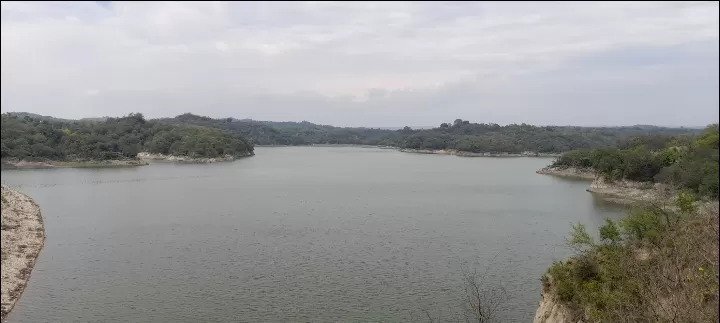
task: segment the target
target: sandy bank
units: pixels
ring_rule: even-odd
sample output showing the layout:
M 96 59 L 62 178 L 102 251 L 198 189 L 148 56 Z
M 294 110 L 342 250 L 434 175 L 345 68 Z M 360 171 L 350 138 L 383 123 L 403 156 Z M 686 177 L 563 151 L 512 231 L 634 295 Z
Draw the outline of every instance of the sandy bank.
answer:
M 43 223 L 38 205 L 29 197 L 2 184 L 2 199 L 1 238 L 2 260 L 1 272 L 2 278 L 1 297 L 0 320 L 3 320 L 13 307 L 24 291 L 35 263 L 36 258 L 43 246 L 45 237 Z
M 488 152 L 478 153 L 456 150 L 452 149 L 442 150 L 420 149 L 399 149 L 399 151 L 409 153 L 432 154 L 446 155 L 450 155 L 464 157 L 556 157 L 560 154 L 552 154 L 532 152 L 512 153 L 492 153 Z

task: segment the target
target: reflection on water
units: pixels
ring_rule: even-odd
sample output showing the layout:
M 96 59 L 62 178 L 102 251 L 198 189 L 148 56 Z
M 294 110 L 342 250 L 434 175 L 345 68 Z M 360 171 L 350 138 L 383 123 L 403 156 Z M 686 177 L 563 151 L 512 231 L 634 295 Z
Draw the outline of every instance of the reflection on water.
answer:
M 483 270 L 490 265 L 489 278 L 504 285 L 511 294 L 500 315 L 503 322 L 532 321 L 540 290 L 539 278 L 553 261 L 569 255 L 563 243 L 573 221 L 598 226 L 605 217 L 619 218 L 622 208 L 598 202 L 585 191 L 588 182 L 569 181 L 533 173 L 553 160 L 540 158 L 469 158 L 401 153 L 393 150 L 366 148 L 313 147 L 258 148 L 256 156 L 234 162 L 203 165 L 158 164 L 130 169 L 63 169 L 2 172 L 3 182 L 21 188 L 41 205 L 48 238 L 24 295 L 8 318 L 8 322 L 339 322 L 416 321 L 425 319 L 424 309 L 446 318 L 462 309 L 462 268 L 467 267 Z

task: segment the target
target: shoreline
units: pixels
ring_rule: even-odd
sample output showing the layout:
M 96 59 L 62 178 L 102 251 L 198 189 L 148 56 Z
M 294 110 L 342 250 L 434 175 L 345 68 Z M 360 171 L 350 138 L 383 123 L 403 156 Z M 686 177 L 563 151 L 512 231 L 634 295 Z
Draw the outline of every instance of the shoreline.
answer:
M 234 161 L 240 158 L 255 156 L 254 152 L 247 152 L 235 156 L 231 155 L 227 155 L 223 156 L 210 158 L 204 157 L 195 158 L 186 156 L 166 155 L 157 153 L 141 152 L 136 156 L 141 160 L 147 164 L 147 161 L 192 164 L 205 164 L 221 162 L 229 162 Z
M 363 148 L 368 148 L 391 149 L 399 149 L 398 147 L 382 145 L 358 144 L 306 144 L 302 145 L 255 145 L 255 147 L 268 148 L 275 148 L 298 147 L 342 147 Z
M 19 161 L 2 161 L 2 169 L 40 169 L 63 168 L 113 168 L 134 167 L 147 165 L 148 163 L 141 160 L 118 160 L 96 161 L 74 161 L 70 162 L 60 161 L 49 161 L 37 162 L 21 160 Z
M 268 148 L 295 147 L 344 147 L 367 148 L 390 149 L 405 153 L 426 154 L 449 155 L 463 157 L 557 157 L 561 155 L 561 153 L 538 153 L 534 152 L 512 153 L 505 152 L 497 153 L 485 152 L 481 153 L 477 153 L 466 151 L 462 151 L 454 149 L 442 149 L 438 150 L 428 149 L 418 149 L 402 148 L 394 146 L 380 145 L 354 144 L 309 144 L 305 145 L 255 145 L 255 147 Z
M 0 310 L 0 321 L 4 321 L 18 300 L 22 295 L 29 280 L 37 258 L 44 245 L 45 235 L 43 221 L 39 206 L 28 196 L 3 184 L 2 189 L 2 283 L 1 296 L 2 302 Z
M 637 203 L 654 203 L 654 202 L 671 200 L 673 193 L 664 185 L 657 183 L 636 182 L 624 180 L 609 182 L 598 176 L 591 170 L 571 167 L 564 168 L 550 167 L 546 167 L 536 171 L 537 174 L 547 175 L 589 181 L 590 183 L 586 191 L 606 201 L 622 205 L 629 205 Z
M 590 170 L 571 167 L 564 168 L 552 167 L 546 167 L 536 171 L 537 174 L 549 175 L 568 178 L 581 179 L 590 181 L 594 181 L 597 176 Z
M 500 153 L 493 153 L 489 152 L 477 153 L 452 149 L 443 150 L 423 149 L 416 149 L 398 148 L 399 152 L 411 153 L 424 154 L 428 154 L 449 155 L 461 157 L 556 157 L 561 154 L 547 153 L 543 153 L 531 152 L 527 151 L 522 153 L 510 153 L 506 152 Z
M 10 160 L 3 160 L 0 164 L 3 170 L 18 169 L 43 169 L 66 168 L 119 168 L 145 166 L 150 164 L 148 161 L 196 164 L 234 161 L 240 158 L 254 156 L 254 152 L 245 152 L 236 156 L 226 155 L 221 157 L 209 158 L 204 157 L 196 158 L 185 156 L 167 155 L 144 152 L 139 152 L 136 159 L 93 161 L 95 160 L 83 161 L 42 161 Z

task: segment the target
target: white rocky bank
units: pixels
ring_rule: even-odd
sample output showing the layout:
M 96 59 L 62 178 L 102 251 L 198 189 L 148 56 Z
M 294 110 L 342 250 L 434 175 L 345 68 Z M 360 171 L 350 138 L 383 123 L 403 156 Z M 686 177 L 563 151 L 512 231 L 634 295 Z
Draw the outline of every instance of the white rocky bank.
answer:
M 555 299 L 555 293 L 553 289 L 553 284 L 552 277 L 546 274 L 547 284 L 544 284 L 539 305 L 534 318 L 533 323 L 583 323 L 583 321 L 574 319 L 570 309 L 565 305 Z
M 168 155 L 145 152 L 141 152 L 137 154 L 137 158 L 144 160 L 166 161 L 170 162 L 191 163 L 211 163 L 229 161 L 234 161 L 237 157 L 230 155 L 226 155 L 221 157 L 209 158 L 201 157 L 203 158 L 195 158 L 186 156 L 182 156 Z M 251 156 L 253 154 L 247 154 L 247 156 Z
M 1 269 L 2 280 L 1 297 L 0 320 L 4 320 L 22 294 L 27 284 L 37 256 L 44 245 L 45 233 L 42 219 L 38 205 L 29 197 L 2 184 L 2 209 L 1 218 L 2 222 L 1 239 L 2 258 Z

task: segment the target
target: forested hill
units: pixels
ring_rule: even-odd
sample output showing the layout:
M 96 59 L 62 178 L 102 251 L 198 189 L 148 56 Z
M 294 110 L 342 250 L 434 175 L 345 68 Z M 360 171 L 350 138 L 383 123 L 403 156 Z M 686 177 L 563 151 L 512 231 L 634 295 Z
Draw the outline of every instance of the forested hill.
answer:
M 526 151 L 545 153 L 556 153 L 585 148 L 618 147 L 636 136 L 651 135 L 672 136 L 699 132 L 699 129 L 679 128 L 667 128 L 651 126 L 611 127 L 535 126 L 525 124 L 501 126 L 497 124 L 473 123 L 459 119 L 451 123 L 443 123 L 438 128 L 418 130 L 407 127 L 399 130 L 391 130 L 367 128 L 347 128 L 313 124 L 309 122 L 276 122 L 232 119 L 234 118 L 216 119 L 186 113 L 173 118 L 158 119 L 165 124 L 189 124 L 205 126 L 226 130 L 245 136 L 255 144 L 264 145 L 350 144 L 383 145 L 415 149 L 452 149 L 474 152 L 497 152 L 518 153 Z
M 55 161 L 121 160 L 135 158 L 138 153 L 143 151 L 200 158 L 210 158 L 227 155 L 238 156 L 253 155 L 253 145 L 237 134 L 213 128 L 188 125 L 170 125 L 151 120 L 146 120 L 142 114 L 132 114 L 119 118 L 108 118 L 102 121 L 86 120 L 69 120 L 25 114 L 2 114 L 1 133 L 1 149 L 2 159 L 12 159 L 34 161 L 48 160 Z

